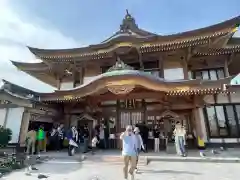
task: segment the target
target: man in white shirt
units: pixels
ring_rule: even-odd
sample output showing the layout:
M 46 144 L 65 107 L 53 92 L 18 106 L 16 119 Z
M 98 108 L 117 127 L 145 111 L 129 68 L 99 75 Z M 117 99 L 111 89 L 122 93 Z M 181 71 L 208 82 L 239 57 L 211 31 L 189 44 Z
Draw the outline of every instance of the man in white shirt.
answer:
M 135 135 L 133 134 L 133 130 L 132 126 L 127 126 L 126 129 L 127 130 L 120 135 L 120 139 L 121 139 L 123 144 L 122 149 L 122 153 L 124 160 L 124 169 L 123 167 L 124 178 L 127 179 L 128 177 L 128 172 L 131 176 L 131 180 L 134 180 L 134 171 L 136 167 L 137 157 L 137 145 Z M 128 167 L 130 161 L 130 168 L 128 171 Z

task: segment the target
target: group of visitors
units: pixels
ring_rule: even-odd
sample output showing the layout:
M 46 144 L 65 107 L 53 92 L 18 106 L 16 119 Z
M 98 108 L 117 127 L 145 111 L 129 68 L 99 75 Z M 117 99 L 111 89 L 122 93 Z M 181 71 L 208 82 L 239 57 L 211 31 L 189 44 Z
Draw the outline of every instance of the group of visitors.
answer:
M 40 156 L 40 152 L 43 151 L 45 152 L 46 150 L 46 146 L 47 142 L 46 133 L 43 126 L 41 126 L 37 128 L 31 127 L 26 136 L 26 143 L 27 151 L 26 149 L 27 154 L 31 154 L 36 153 Z
M 62 149 L 63 148 L 64 132 L 64 128 L 62 124 L 61 124 L 53 127 L 51 131 L 45 131 L 43 124 L 37 127 L 32 125 L 30 125 L 29 130 L 26 136 L 26 150 L 27 154 L 38 154 L 40 157 L 40 152 L 46 152 L 47 144 L 49 144 L 52 148 L 53 149 L 58 151 Z
M 69 148 L 69 155 L 71 155 L 71 150 L 74 149 L 71 145 L 71 143 L 76 143 L 76 147 L 82 147 L 78 149 L 84 153 L 88 151 L 89 147 L 89 134 L 88 125 L 80 126 L 78 129 L 74 126 L 68 129 L 65 129 L 63 124 L 56 124 L 58 125 L 54 125 L 50 131 L 46 131 L 45 132 L 43 124 L 38 127 L 34 127 L 30 126 L 29 130 L 26 137 L 26 145 L 27 151 L 26 149 L 27 154 L 38 154 L 40 157 L 40 152 L 46 152 L 47 145 L 48 145 L 48 149 L 58 151 L 62 150 L 65 146 Z

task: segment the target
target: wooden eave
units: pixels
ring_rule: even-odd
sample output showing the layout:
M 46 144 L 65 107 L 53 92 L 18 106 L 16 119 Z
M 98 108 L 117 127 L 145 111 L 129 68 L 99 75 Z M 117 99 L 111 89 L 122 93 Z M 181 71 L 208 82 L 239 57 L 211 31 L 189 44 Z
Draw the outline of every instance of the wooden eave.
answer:
M 15 84 L 8 81 L 4 79 L 2 79 L 3 84 L 4 83 L 2 87 L 2 89 L 7 90 L 7 89 L 14 92 L 15 93 L 25 94 L 29 94 L 38 95 L 38 92 L 36 92 L 32 90 L 26 88 Z
M 234 46 L 240 45 L 240 37 L 234 37 L 230 38 L 227 44 L 227 45 L 232 46 L 236 45 Z
M 16 94 L 10 93 L 10 92 L 3 89 L 1 89 L 0 92 L 0 99 L 3 101 L 11 102 L 8 104 L 9 103 L 5 104 L 0 104 L 1 107 L 5 107 L 5 108 L 9 106 L 9 107 L 14 106 L 29 107 L 33 107 L 33 104 L 36 102 L 34 101 L 18 95 Z
M 109 83 L 113 83 L 128 82 L 134 83 L 135 87 L 142 87 L 152 91 L 166 93 L 166 95 L 182 95 L 186 94 L 190 95 L 199 94 L 207 94 L 222 93 L 222 84 L 228 84 L 233 77 L 231 77 L 215 81 L 196 80 L 189 80 L 169 81 L 144 74 L 140 73 L 141 74 L 135 74 L 135 70 L 127 72 L 132 72 L 134 73 L 120 74 L 121 75 L 116 74 L 116 75 L 96 77 L 96 79 L 86 84 L 84 84 L 76 88 L 68 90 L 57 90 L 52 93 L 43 93 L 39 96 L 41 101 L 60 101 L 79 100 L 82 98 L 96 94 L 104 89 L 108 90 L 107 89 Z
M 29 47 L 29 50 L 38 57 L 45 60 L 68 59 L 65 61 L 72 61 L 72 58 L 91 57 L 98 59 L 104 58 L 108 52 L 114 49 L 112 46 L 115 46 L 117 42 L 122 43 L 134 44 L 140 47 L 140 50 L 142 53 L 150 51 L 164 51 L 171 50 L 171 48 L 181 48 L 186 46 L 191 46 L 208 43 L 209 38 L 225 35 L 231 32 L 236 26 L 240 21 L 240 17 L 235 18 L 231 19 L 218 24 L 199 29 L 171 35 L 163 36 L 153 36 L 145 39 L 133 37 L 129 38 L 121 39 L 121 37 L 118 38 L 103 44 L 91 45 L 87 47 L 70 49 L 41 49 Z M 207 42 L 202 42 L 203 40 Z
M 34 77 L 42 82 L 46 83 L 47 84 L 56 88 L 58 87 L 57 81 L 56 78 L 52 77 L 54 76 L 49 75 L 46 73 L 42 73 L 30 71 L 25 71 L 25 72 L 33 77 Z
M 227 85 L 226 88 L 228 91 L 235 92 L 239 92 L 240 90 L 240 85 Z
M 49 66 L 43 62 L 35 63 L 28 63 L 22 62 L 12 61 L 11 59 L 11 62 L 14 66 L 23 71 L 45 71 L 49 69 Z
M 49 66 L 42 62 L 38 63 L 25 63 L 21 62 L 11 61 L 14 66 L 16 67 L 20 70 L 41 81 L 48 84 L 49 85 L 54 86 L 52 87 L 57 87 L 57 82 L 55 78 L 51 75 L 49 74 L 50 70 Z
M 236 45 L 238 46 L 234 46 L 230 47 L 230 46 L 223 48 L 204 48 L 198 49 L 198 51 L 194 54 L 197 56 L 213 56 L 224 55 L 228 55 L 234 53 L 239 53 L 240 51 L 240 45 Z

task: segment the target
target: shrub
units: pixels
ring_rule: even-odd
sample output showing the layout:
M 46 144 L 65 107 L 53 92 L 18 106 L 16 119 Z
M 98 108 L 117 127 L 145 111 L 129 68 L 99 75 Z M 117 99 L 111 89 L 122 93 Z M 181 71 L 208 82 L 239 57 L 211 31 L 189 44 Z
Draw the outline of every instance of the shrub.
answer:
M 6 147 L 8 144 L 10 140 L 11 142 L 12 137 L 12 133 L 11 129 L 7 128 L 5 128 L 2 126 L 0 126 L 0 147 Z

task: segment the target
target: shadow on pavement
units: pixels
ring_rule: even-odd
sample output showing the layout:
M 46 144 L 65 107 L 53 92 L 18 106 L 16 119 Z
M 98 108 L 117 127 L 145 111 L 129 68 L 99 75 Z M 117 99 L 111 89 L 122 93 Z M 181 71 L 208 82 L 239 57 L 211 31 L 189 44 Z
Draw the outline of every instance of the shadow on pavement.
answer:
M 168 170 L 141 170 L 141 173 L 157 174 L 182 174 L 197 175 L 201 175 L 201 173 L 192 172 L 188 171 L 182 171 Z
M 39 165 L 36 167 L 40 170 L 36 171 L 39 173 L 52 174 L 66 174 L 79 170 L 81 167 L 82 169 L 82 163 L 77 161 L 72 160 L 68 160 L 56 159 L 58 160 L 53 160 Z

